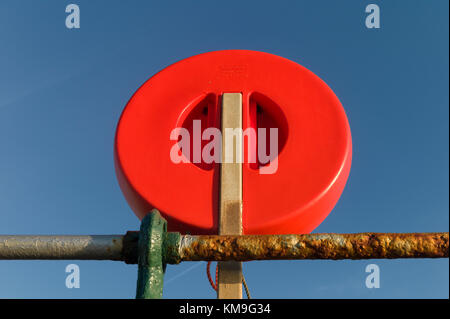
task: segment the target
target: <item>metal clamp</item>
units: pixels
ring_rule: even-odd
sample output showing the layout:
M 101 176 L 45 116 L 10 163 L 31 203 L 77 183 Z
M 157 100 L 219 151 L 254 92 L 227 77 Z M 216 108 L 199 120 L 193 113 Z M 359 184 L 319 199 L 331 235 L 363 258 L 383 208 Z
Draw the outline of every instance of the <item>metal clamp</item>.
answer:
M 163 245 L 164 235 L 167 231 L 167 223 L 165 219 L 163 219 L 158 211 L 155 209 L 142 220 L 140 228 L 138 247 L 138 274 L 136 299 L 158 299 L 162 298 L 163 290 L 163 281 L 166 265 L 166 264 L 163 260 Z

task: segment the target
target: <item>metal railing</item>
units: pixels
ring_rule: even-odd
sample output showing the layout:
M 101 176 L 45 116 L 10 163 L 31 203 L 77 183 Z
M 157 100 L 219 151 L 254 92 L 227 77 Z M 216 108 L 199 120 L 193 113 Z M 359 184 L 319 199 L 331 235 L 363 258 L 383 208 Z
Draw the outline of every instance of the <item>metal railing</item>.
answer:
M 161 298 L 165 264 L 177 264 L 183 261 L 232 261 L 300 259 L 383 259 L 406 258 L 449 258 L 449 233 L 376 233 L 277 235 L 239 235 L 235 236 L 205 235 L 195 236 L 166 231 L 167 224 L 158 211 L 154 210 L 142 220 L 140 232 L 130 231 L 123 235 L 106 235 L 54 236 L 0 235 L 0 260 L 30 260 L 34 259 L 55 260 L 108 260 L 123 261 L 130 264 L 139 264 L 137 298 Z

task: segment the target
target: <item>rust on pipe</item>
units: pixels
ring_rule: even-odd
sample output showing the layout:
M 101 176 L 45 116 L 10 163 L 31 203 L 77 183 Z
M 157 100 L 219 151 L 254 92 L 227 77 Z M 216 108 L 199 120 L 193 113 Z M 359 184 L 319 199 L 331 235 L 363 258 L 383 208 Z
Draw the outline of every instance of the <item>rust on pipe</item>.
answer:
M 358 233 L 356 234 L 314 234 L 292 235 L 257 235 L 235 236 L 221 236 L 209 235 L 195 236 L 185 235 L 180 237 L 178 253 L 173 253 L 166 257 L 166 263 L 177 263 L 181 261 L 223 261 L 234 260 L 238 261 L 261 260 L 306 259 L 383 259 L 406 258 L 440 258 L 449 257 L 449 233 Z
M 449 233 L 408 233 L 404 234 L 390 233 L 328 234 L 282 235 L 239 235 L 227 236 L 211 235 L 199 236 L 183 235 L 173 232 L 167 232 L 163 239 L 163 260 L 167 263 L 174 264 L 184 261 L 230 261 L 301 259 L 374 259 L 412 258 L 449 258 Z M 124 235 L 56 236 L 32 236 L 0 235 L 0 260 L 27 259 L 103 260 L 112 260 L 123 261 L 129 264 L 136 264 L 138 255 L 138 244 L 139 232 L 129 231 Z

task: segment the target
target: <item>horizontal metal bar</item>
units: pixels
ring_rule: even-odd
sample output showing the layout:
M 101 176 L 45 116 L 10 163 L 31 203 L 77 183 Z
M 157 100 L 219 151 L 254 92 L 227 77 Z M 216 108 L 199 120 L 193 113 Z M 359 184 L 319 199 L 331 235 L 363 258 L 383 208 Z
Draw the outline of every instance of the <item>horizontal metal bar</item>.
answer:
M 184 261 L 220 261 L 237 260 L 235 261 L 290 259 L 360 259 L 425 258 L 449 258 L 449 233 L 409 233 L 405 234 L 387 233 L 331 234 L 226 236 L 210 235 L 201 236 L 181 235 L 177 233 L 166 233 L 164 241 L 164 262 L 174 264 Z M 47 236 L 0 235 L 0 260 L 31 259 L 58 260 L 115 260 L 133 264 L 137 263 L 138 232 L 132 230 L 125 235 Z
M 36 259 L 51 260 L 55 259 L 76 260 L 124 260 L 124 235 L 80 235 L 76 236 L 66 235 L 57 236 L 49 235 L 38 236 L 18 235 L 2 235 L 0 238 L 0 259 L 7 260 L 20 259 Z
M 260 235 L 238 236 L 182 236 L 180 242 L 177 253 L 171 256 L 167 256 L 167 262 L 193 261 L 208 260 L 224 261 L 231 260 L 243 261 L 256 260 L 305 259 L 382 259 L 405 258 L 438 258 L 449 257 L 449 233 L 408 233 L 404 234 L 390 233 L 361 233 L 357 234 L 314 234 L 292 235 Z

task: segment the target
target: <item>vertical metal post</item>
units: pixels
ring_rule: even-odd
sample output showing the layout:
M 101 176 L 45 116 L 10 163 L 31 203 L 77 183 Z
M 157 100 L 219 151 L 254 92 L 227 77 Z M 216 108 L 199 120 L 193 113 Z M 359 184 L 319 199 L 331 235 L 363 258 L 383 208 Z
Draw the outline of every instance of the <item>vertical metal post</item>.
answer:
M 222 101 L 222 115 L 221 119 L 222 127 L 222 158 L 220 179 L 219 235 L 242 235 L 242 161 L 243 157 L 242 150 L 242 93 L 224 93 Z M 218 263 L 218 279 L 217 290 L 219 299 L 242 299 L 242 263 L 234 261 L 227 261 Z M 226 134 L 229 130 L 233 130 L 234 134 Z
M 142 220 L 139 234 L 138 251 L 138 273 L 136 299 L 158 299 L 162 298 L 163 290 L 163 279 L 166 266 L 163 260 L 163 242 L 164 236 L 167 230 L 167 221 L 161 217 L 158 211 L 154 209 Z

